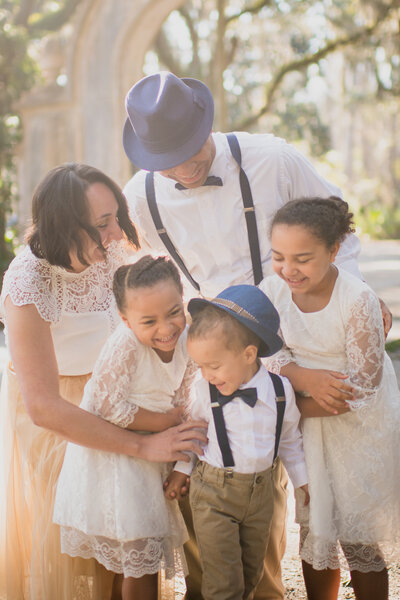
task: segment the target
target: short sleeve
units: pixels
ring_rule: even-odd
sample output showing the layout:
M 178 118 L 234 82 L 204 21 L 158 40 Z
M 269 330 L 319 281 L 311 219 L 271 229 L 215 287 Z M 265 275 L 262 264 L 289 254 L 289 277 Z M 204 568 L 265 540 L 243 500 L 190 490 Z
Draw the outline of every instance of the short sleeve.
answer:
M 18 307 L 31 304 L 35 305 L 41 317 L 48 322 L 56 322 L 60 317 L 60 309 L 58 298 L 57 284 L 52 274 L 51 267 L 46 261 L 36 258 L 27 247 L 12 261 L 4 276 L 1 297 L 1 313 L 4 318 L 4 305 L 5 299 L 9 296 L 13 304 Z
M 379 300 L 371 290 L 365 288 L 351 306 L 346 328 L 346 351 L 349 379 L 355 390 L 355 400 L 349 403 L 352 410 L 364 407 L 375 400 L 376 394 L 381 382 L 383 369 L 384 351 L 384 333 Z
M 281 368 L 290 363 L 295 362 L 295 360 L 290 349 L 286 345 L 284 341 L 282 348 L 275 354 L 264 359 L 262 361 L 269 370 L 276 374 L 280 374 Z M 279 336 L 283 339 L 281 330 L 278 331 Z
M 129 401 L 129 396 L 133 386 L 138 349 L 136 340 L 128 328 L 124 325 L 120 325 L 104 346 L 95 365 L 92 376 L 85 388 L 81 407 L 121 427 L 127 427 L 134 419 L 138 406 Z

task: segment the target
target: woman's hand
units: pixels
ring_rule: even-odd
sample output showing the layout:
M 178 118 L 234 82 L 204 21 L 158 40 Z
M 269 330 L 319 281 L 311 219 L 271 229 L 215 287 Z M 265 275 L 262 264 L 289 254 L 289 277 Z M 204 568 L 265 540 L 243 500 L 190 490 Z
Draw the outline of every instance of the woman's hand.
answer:
M 184 452 L 193 452 L 199 455 L 203 455 L 202 445 L 207 444 L 207 438 L 206 433 L 208 425 L 205 421 L 188 421 L 160 433 L 141 436 L 140 447 L 137 456 L 143 459 L 155 462 L 165 462 L 182 460 L 186 462 L 190 462 L 190 456 Z

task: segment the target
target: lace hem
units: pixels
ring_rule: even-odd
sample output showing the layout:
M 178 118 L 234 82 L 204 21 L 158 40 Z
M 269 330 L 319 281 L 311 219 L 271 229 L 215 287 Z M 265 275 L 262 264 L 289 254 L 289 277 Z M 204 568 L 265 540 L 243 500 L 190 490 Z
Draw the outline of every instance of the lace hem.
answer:
M 400 556 L 400 537 L 390 543 L 364 544 L 358 543 L 335 543 L 320 539 L 312 535 L 307 527 L 300 526 L 300 558 L 312 566 L 315 570 L 332 569 L 343 569 L 351 571 L 356 570 L 363 573 L 380 571 L 390 564 L 398 560 Z
M 172 579 L 176 574 L 187 575 L 187 568 L 182 546 L 175 547 L 171 537 L 144 538 L 131 541 L 119 541 L 100 536 L 91 536 L 72 528 L 66 527 L 61 527 L 61 551 L 73 557 L 79 556 L 83 558 L 94 558 L 106 568 L 115 573 L 123 573 L 125 577 L 133 577 L 138 578 L 148 574 L 154 574 L 161 570 L 165 571 L 165 579 Z

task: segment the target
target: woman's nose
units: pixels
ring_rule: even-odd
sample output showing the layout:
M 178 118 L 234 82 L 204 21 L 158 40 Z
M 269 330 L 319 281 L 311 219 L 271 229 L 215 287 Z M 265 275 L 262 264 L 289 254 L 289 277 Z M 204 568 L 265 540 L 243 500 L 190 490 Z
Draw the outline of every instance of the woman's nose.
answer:
M 116 219 L 114 223 L 107 229 L 104 240 L 102 241 L 105 242 L 118 241 L 122 239 L 123 235 L 123 233 L 117 219 Z

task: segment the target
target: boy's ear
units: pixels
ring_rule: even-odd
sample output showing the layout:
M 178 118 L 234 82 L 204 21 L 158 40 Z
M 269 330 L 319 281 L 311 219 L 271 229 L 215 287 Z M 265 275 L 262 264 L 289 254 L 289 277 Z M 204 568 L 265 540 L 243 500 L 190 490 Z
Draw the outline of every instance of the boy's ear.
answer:
M 253 364 L 257 359 L 258 352 L 258 348 L 254 345 L 248 345 L 244 350 L 244 356 L 248 364 Z

